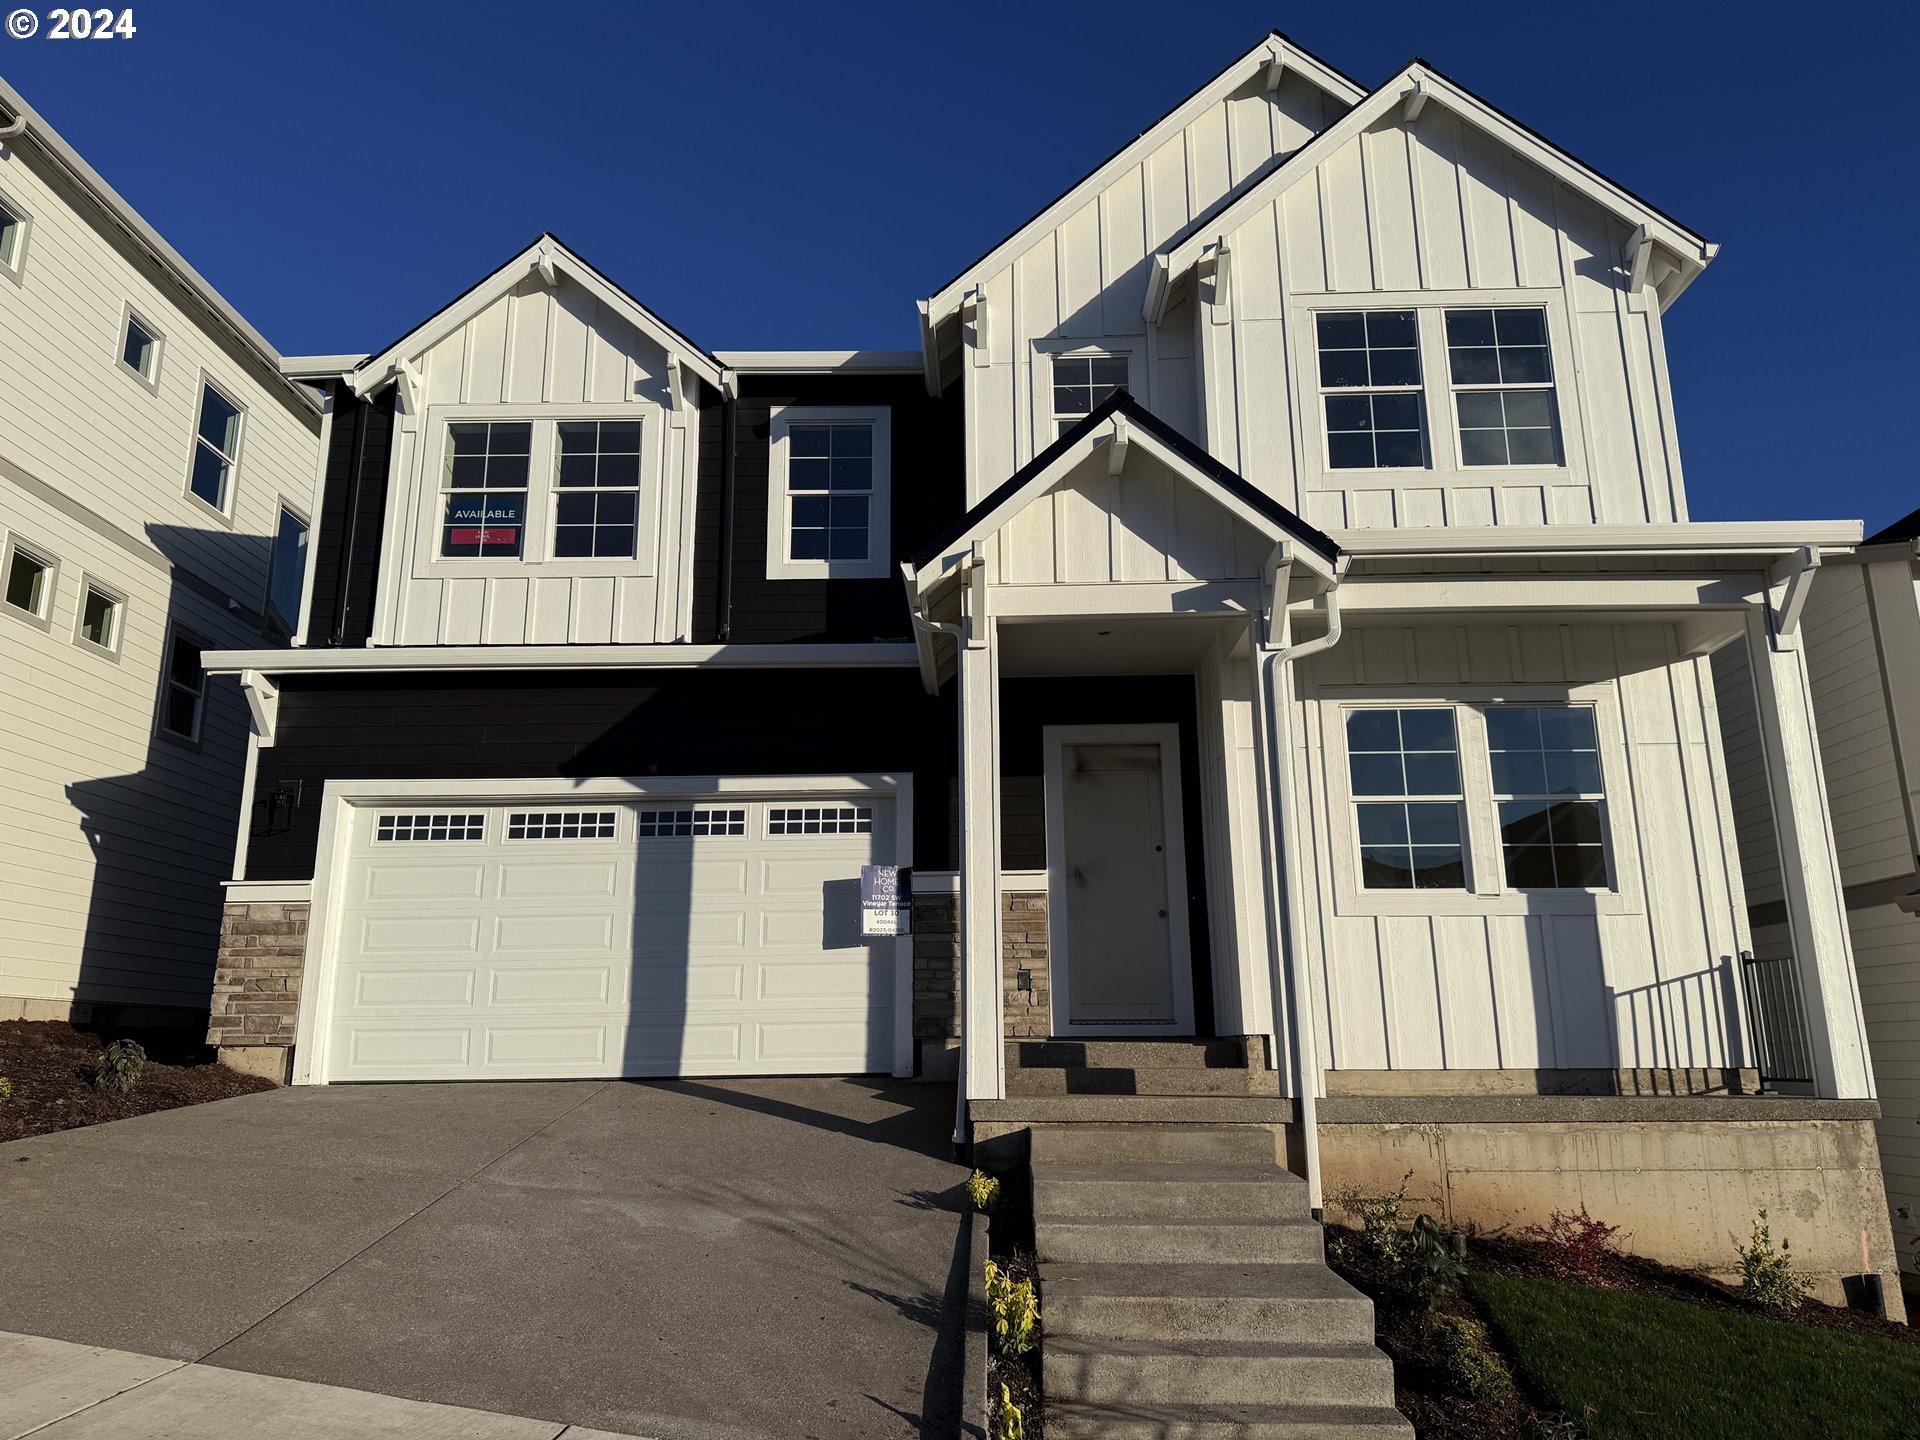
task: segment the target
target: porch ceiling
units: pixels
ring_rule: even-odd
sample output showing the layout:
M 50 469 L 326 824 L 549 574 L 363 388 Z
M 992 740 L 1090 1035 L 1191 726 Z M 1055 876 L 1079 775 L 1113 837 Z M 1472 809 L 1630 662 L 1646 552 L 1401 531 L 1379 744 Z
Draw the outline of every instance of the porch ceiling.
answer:
M 1168 675 L 1194 673 L 1212 646 L 1224 637 L 1246 634 L 1249 617 L 1186 616 L 1003 623 L 999 635 L 1001 677 Z

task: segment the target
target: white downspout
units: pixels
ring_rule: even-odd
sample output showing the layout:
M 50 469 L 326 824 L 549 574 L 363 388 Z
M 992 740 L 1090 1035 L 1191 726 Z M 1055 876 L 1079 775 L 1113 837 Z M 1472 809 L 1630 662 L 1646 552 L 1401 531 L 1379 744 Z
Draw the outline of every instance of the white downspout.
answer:
M 1298 898 L 1301 890 L 1293 825 L 1291 755 L 1282 751 L 1280 716 L 1282 700 L 1281 671 L 1294 662 L 1326 651 L 1340 641 L 1343 631 L 1338 591 L 1343 565 L 1325 595 L 1328 629 L 1323 636 L 1281 650 L 1267 665 L 1269 732 L 1281 852 L 1282 887 L 1285 899 L 1285 945 L 1295 1004 L 1290 1006 L 1300 1081 L 1297 1098 L 1310 1207 L 1317 1220 L 1323 1213 L 1323 1194 L 1317 1122 L 1317 1093 L 1320 1082 L 1311 970 L 1306 960 L 1306 937 Z M 1284 603 L 1284 596 L 1275 596 L 1276 608 Z

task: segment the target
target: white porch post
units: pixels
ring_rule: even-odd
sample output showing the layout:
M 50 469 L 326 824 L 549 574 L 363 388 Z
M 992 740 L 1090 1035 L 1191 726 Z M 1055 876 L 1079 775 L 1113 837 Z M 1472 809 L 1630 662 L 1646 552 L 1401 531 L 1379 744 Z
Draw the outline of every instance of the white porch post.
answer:
M 1861 1006 L 1804 653 L 1776 633 L 1769 606 L 1759 606 L 1749 613 L 1745 640 L 1756 693 L 1756 708 L 1764 742 L 1769 790 L 1779 845 L 1784 896 L 1797 976 L 1805 1010 L 1817 1093 L 1826 1098 L 1874 1098 L 1875 1092 L 1868 1057 Z
M 1004 1042 L 1001 943 L 998 688 L 998 667 L 994 620 L 986 613 L 984 565 L 977 564 L 969 578 L 965 632 L 958 654 L 959 748 L 961 1008 L 965 1096 L 969 1101 L 1004 1097 Z

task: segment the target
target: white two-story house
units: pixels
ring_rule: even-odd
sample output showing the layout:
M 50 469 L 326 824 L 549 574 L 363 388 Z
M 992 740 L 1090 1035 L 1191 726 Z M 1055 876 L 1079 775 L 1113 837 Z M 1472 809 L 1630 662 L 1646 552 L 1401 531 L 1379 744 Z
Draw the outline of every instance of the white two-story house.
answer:
M 1834 1292 L 1868 1228 L 1890 1270 L 1873 1143 L 1874 1095 L 1798 636 L 1810 567 L 1859 541 L 1857 522 L 1691 523 L 1662 339 L 1670 312 L 1715 256 L 1707 240 L 1419 61 L 1363 87 L 1276 34 L 1259 43 L 920 305 L 919 352 L 709 354 L 549 235 L 383 350 L 334 365 L 314 584 L 296 648 L 216 656 L 253 695 L 258 772 L 214 1004 L 222 1047 L 288 1053 L 294 1081 L 887 1072 L 958 1076 L 957 1136 L 993 1157 L 1037 1125 L 1131 1121 L 1265 1125 L 1319 1194 L 1414 1174 L 1417 1202 L 1464 1226 L 1522 1223 L 1583 1203 L 1665 1259 L 1725 1269 L 1757 1208 L 1794 1215 L 1793 1248 Z M 1709 656 L 1730 646 L 1747 657 L 1778 836 L 1782 910 L 1811 1057 L 1806 1095 L 1765 1095 L 1740 956 L 1751 947 Z M 911 936 L 862 926 L 862 867 L 911 870 Z M 1223 1046 L 1241 1077 L 1183 1088 L 1151 1046 Z
M 282 376 L 276 352 L 12 89 L 0 81 L 0 1016 L 191 1025 L 204 1014 L 248 752 L 249 722 L 238 686 L 210 681 L 201 660 L 211 650 L 285 644 L 298 618 L 322 418 L 317 395 Z

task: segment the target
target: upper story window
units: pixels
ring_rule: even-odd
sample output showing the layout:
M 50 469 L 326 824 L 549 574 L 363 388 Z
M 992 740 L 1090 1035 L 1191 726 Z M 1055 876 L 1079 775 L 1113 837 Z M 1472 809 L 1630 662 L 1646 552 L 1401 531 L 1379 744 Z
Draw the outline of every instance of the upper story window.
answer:
M 1461 463 L 1466 466 L 1557 465 L 1561 459 L 1545 310 L 1536 308 L 1448 309 L 1445 319 L 1449 369 L 1458 421 Z
M 1326 421 L 1328 466 L 1334 470 L 1421 467 L 1426 459 L 1417 322 L 1414 310 L 1323 312 L 1316 317 L 1319 375 Z
M 1078 353 L 1052 356 L 1051 365 L 1051 389 L 1055 436 L 1065 432 L 1118 390 L 1130 387 L 1128 356 L 1103 353 Z
M 189 492 L 224 516 L 231 514 L 233 479 L 240 451 L 243 410 L 211 383 L 203 380 L 189 480 Z
M 163 340 L 158 329 L 147 322 L 129 307 L 125 315 L 119 356 L 120 364 L 151 389 L 156 388 Z
M 120 596 L 90 579 L 82 585 L 82 601 L 76 624 L 76 640 L 111 655 L 118 655 L 125 604 Z
M 6 196 L 0 194 L 0 273 L 16 281 L 20 278 L 23 267 L 29 223 L 29 218 L 24 210 Z
M 890 519 L 890 416 L 885 408 L 825 407 L 784 407 L 774 412 L 770 432 L 771 446 L 767 573 L 770 578 L 872 578 L 886 575 L 889 561 Z
M 637 421 L 560 421 L 557 428 L 558 451 L 553 553 L 557 557 L 633 558 L 637 552 L 639 499 L 641 480 L 641 424 Z
M 4 564 L 0 566 L 0 599 L 9 610 L 46 628 L 50 621 L 58 565 L 50 556 L 22 543 L 17 536 L 10 536 L 5 545 Z
M 161 677 L 160 726 L 163 733 L 188 741 L 198 741 L 201 732 L 206 679 L 202 663 L 203 647 L 195 638 L 177 628 L 169 632 L 165 667 Z
M 441 486 L 445 494 L 441 530 L 441 555 L 448 558 L 470 557 L 520 558 L 523 554 L 533 425 L 529 422 L 456 421 L 448 424 Z
M 279 513 L 273 550 L 271 554 L 267 596 L 269 629 L 289 637 L 298 629 L 305 576 L 309 526 L 303 518 L 283 506 Z

